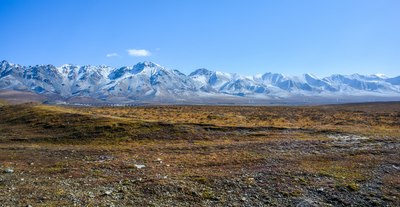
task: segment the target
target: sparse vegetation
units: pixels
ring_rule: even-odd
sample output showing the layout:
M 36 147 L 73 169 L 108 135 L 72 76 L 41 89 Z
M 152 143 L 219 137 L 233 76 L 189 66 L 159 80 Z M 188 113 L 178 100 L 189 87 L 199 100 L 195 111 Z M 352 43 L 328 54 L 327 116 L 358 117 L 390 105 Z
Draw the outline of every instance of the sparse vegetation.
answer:
M 13 169 L 12 173 L 0 173 L 0 203 L 6 206 L 104 206 L 108 205 L 125 206 L 291 206 L 295 205 L 346 206 L 350 205 L 373 206 L 400 206 L 399 174 L 400 168 L 400 103 L 381 103 L 329 106 L 295 107 L 163 106 L 129 107 L 77 107 L 31 104 L 10 105 L 0 101 L 0 170 Z

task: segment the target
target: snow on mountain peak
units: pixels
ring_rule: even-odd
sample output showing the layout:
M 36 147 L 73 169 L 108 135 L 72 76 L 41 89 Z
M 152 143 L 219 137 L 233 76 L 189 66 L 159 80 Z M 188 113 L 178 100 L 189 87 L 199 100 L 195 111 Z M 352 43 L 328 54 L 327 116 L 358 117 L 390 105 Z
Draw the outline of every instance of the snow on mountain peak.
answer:
M 172 70 L 148 61 L 141 62 L 132 66 L 115 68 L 103 65 L 99 66 L 86 65 L 82 66 L 67 64 L 57 67 L 50 65 L 22 66 L 10 63 L 6 61 L 0 61 L 0 88 L 26 90 L 44 94 L 56 94 L 65 98 L 74 97 L 87 97 L 105 100 L 117 98 L 121 99 L 138 100 L 157 97 L 167 97 L 172 100 L 176 97 L 185 97 L 189 99 L 195 96 L 225 96 L 274 97 L 305 96 L 303 95 L 321 96 L 328 94 L 336 96 L 359 94 L 370 94 L 379 96 L 383 95 L 400 97 L 400 77 L 388 78 L 382 74 L 378 74 L 366 76 L 358 74 L 346 75 L 333 75 L 323 78 L 307 73 L 300 76 L 285 76 L 279 73 L 268 73 L 251 76 L 244 76 L 233 73 L 228 73 L 200 68 L 187 75 L 177 70 Z
M 2 60 L 0 63 L 0 65 L 5 65 L 9 64 L 9 62 L 5 60 Z
M 204 75 L 208 76 L 212 74 L 213 72 L 209 70 L 204 68 L 199 68 L 201 69 L 198 69 L 189 74 L 189 76 L 195 76 Z
M 160 65 L 149 61 L 145 61 L 137 64 L 138 65 L 143 65 L 143 67 L 162 67 Z
M 373 76 L 383 79 L 388 78 L 385 74 L 380 73 L 372 75 Z

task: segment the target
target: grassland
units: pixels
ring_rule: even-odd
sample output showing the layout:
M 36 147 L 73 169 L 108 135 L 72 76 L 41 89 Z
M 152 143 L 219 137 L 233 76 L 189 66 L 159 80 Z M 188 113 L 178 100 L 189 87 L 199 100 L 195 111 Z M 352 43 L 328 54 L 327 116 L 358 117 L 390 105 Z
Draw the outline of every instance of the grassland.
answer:
M 246 106 L 162 106 L 130 107 L 85 107 L 53 106 L 30 103 L 13 105 L 0 101 L 0 202 L 0 206 L 179 206 L 400 206 L 400 103 L 381 103 L 292 107 L 276 106 L 255 107 Z M 2 172 L 12 168 L 12 173 Z

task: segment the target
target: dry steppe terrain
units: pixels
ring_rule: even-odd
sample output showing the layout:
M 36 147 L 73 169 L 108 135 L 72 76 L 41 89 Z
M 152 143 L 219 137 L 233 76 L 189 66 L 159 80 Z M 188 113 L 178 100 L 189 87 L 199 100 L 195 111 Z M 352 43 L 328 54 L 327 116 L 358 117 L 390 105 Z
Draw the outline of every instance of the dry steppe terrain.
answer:
M 83 107 L 43 105 L 38 103 L 12 104 L 2 101 L 0 107 L 0 206 L 199 206 L 400 206 L 400 102 L 314 106 L 152 106 L 130 107 Z

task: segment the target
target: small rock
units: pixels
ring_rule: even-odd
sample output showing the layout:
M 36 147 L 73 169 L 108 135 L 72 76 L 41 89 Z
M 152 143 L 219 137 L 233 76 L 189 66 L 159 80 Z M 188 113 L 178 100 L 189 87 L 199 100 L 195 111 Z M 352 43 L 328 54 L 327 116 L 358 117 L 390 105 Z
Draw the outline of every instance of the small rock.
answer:
M 134 166 L 138 169 L 144 168 L 146 166 L 144 165 L 138 164 L 134 164 Z
M 93 192 L 89 192 L 88 195 L 90 198 L 95 198 L 95 196 Z
M 114 158 L 111 156 L 105 155 L 102 155 L 98 156 L 98 161 L 100 162 L 109 161 L 107 160 L 111 160 Z
M 247 182 L 250 184 L 254 184 L 255 183 L 255 179 L 251 177 L 249 178 L 247 178 Z
M 2 172 L 7 173 L 12 173 L 15 171 L 13 169 L 9 168 L 6 169 Z
M 106 190 L 104 194 L 107 195 L 111 195 L 113 191 L 111 190 Z
M 246 197 L 242 197 L 241 200 L 242 201 L 246 201 L 248 199 Z

